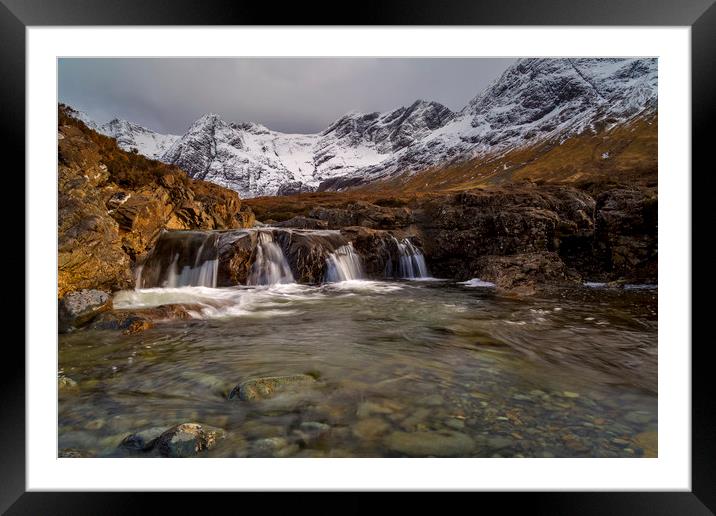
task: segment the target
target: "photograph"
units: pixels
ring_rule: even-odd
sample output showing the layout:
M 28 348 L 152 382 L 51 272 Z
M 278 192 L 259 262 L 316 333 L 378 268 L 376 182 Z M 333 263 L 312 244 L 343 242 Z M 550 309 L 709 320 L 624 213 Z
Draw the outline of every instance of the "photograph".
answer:
M 57 458 L 658 458 L 658 56 L 616 57 L 58 57 L 56 113 L 49 104 L 45 117 L 57 116 Z

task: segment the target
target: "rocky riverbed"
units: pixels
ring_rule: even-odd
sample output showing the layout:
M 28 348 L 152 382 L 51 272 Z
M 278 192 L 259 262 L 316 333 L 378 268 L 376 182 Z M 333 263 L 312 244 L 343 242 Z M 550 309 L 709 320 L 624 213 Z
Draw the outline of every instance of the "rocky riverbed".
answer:
M 500 296 L 493 287 L 442 281 L 353 281 L 317 286 L 292 284 L 258 287 L 148 289 L 115 296 L 115 309 L 143 310 L 176 301 L 192 301 L 191 319 L 165 320 L 141 332 L 128 334 L 98 327 L 60 335 L 59 447 L 61 456 L 344 457 L 647 457 L 657 455 L 656 365 L 657 349 L 656 290 L 579 287 L 521 299 Z

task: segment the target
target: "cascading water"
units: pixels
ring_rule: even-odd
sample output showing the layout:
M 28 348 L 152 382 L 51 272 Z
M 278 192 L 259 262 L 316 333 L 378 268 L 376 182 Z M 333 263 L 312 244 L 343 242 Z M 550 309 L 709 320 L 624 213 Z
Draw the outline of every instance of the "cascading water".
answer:
M 397 247 L 398 253 L 397 268 L 390 259 L 386 266 L 386 276 L 390 276 L 407 279 L 428 278 L 430 277 L 425 260 L 424 256 L 420 250 L 407 238 L 402 239 L 402 241 L 398 241 L 395 237 L 391 237 Z
M 248 285 L 269 285 L 281 283 L 294 283 L 295 280 L 288 262 L 281 248 L 273 239 L 271 232 L 261 231 L 258 235 L 258 241 L 256 249 L 256 254 L 247 282 Z
M 326 258 L 327 267 L 324 279 L 327 282 L 338 282 L 350 280 L 364 279 L 364 272 L 360 256 L 354 249 L 351 242 L 338 248 Z
M 185 286 L 193 286 L 216 287 L 218 266 L 217 234 L 213 233 L 196 231 L 171 231 L 164 233 L 160 236 L 154 249 L 145 262 L 136 268 L 135 289 L 155 287 L 175 288 Z

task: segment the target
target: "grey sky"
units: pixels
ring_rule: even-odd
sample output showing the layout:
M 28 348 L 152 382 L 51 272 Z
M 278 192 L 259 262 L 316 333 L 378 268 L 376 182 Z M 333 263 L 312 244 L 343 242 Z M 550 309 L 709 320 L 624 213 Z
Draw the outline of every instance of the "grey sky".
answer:
M 96 121 L 104 122 L 116 117 L 126 119 L 162 133 L 182 134 L 195 119 L 207 112 L 217 113 L 226 120 L 259 122 L 274 130 L 301 133 L 318 132 L 349 110 L 365 112 L 384 111 L 411 104 L 415 99 L 435 100 L 457 111 L 503 72 L 515 60 L 498 58 L 179 58 L 65 58 L 58 61 L 59 100 L 85 112 Z

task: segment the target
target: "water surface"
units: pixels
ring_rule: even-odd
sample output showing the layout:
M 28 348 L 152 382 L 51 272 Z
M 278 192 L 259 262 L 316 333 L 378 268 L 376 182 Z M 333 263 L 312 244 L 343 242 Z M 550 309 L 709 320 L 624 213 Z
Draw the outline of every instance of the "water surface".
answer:
M 201 456 L 392 457 L 438 455 L 480 457 L 633 457 L 654 456 L 657 425 L 657 291 L 644 289 L 619 290 L 587 288 L 556 291 L 547 296 L 524 299 L 499 297 L 490 286 L 442 281 L 351 281 L 317 286 L 291 284 L 257 287 L 210 288 L 206 287 L 159 288 L 122 292 L 115 297 L 115 307 L 154 306 L 167 303 L 196 303 L 193 320 L 164 323 L 137 335 L 91 330 L 59 336 L 59 369 L 78 383 L 77 388 L 59 392 L 59 448 L 76 448 L 98 456 L 127 456 L 116 447 L 125 435 L 150 427 L 167 427 L 184 422 L 197 422 L 225 429 L 227 438 Z M 319 379 L 315 386 L 262 401 L 227 400 L 227 393 L 240 381 L 254 377 L 306 373 Z

